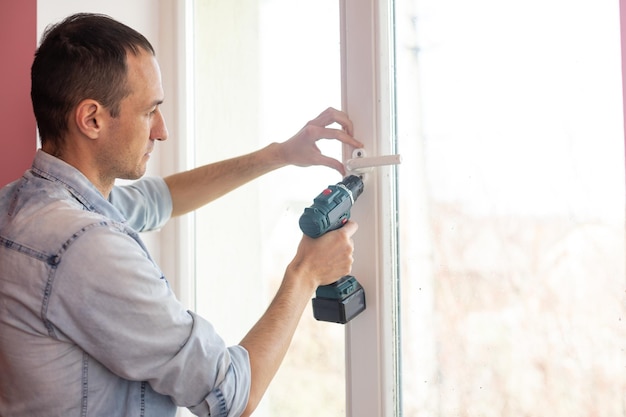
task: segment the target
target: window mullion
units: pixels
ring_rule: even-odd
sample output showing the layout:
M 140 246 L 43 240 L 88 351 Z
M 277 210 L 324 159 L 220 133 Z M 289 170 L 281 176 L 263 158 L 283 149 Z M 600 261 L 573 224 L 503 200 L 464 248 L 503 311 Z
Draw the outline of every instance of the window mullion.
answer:
M 347 416 L 395 416 L 399 411 L 397 369 L 398 340 L 396 329 L 396 273 L 394 171 L 389 168 L 379 168 L 364 175 L 365 191 L 353 209 L 352 215 L 360 226 L 355 238 L 355 263 L 353 272 L 366 291 L 367 310 L 346 326 Z M 389 31 L 391 14 L 389 0 L 343 0 L 342 5 L 342 72 L 343 106 L 354 122 L 356 137 L 363 142 L 370 156 L 393 153 L 393 95 L 391 45 Z M 352 149 L 344 149 L 344 160 L 351 158 Z

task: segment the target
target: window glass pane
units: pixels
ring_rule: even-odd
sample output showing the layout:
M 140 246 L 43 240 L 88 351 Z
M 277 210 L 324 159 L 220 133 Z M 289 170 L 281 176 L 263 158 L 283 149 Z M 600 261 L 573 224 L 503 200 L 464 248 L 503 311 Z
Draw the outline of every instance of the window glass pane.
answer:
M 310 0 L 294 2 L 287 0 L 250 0 L 211 2 L 197 0 L 195 4 L 195 13 L 196 145 L 196 164 L 203 164 L 251 152 L 273 142 L 286 140 L 327 107 L 341 108 L 338 1 L 330 0 Z M 306 168 L 288 167 L 269 174 L 208 205 L 196 213 L 196 275 L 197 311 L 211 321 L 228 344 L 237 344 L 264 311 L 282 279 L 285 268 L 295 254 L 301 235 L 298 220 L 302 212 L 322 189 L 341 180 L 341 174 L 327 168 L 314 167 Z M 314 320 L 310 306 L 305 312 L 287 357 L 255 416 L 345 416 L 344 326 Z M 322 140 L 318 145 L 327 154 L 341 160 L 341 148 L 338 143 Z
M 521 2 L 444 0 L 396 0 L 396 40 L 399 149 L 405 160 L 399 169 L 402 296 L 402 368 L 404 416 L 556 416 L 623 415 L 626 389 L 625 323 L 624 142 L 622 123 L 619 2 L 588 0 L 533 0 Z

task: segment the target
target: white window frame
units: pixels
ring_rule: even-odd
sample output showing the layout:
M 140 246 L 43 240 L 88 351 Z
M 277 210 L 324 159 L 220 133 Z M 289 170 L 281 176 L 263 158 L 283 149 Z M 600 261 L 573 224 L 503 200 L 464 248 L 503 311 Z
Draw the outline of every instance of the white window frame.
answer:
M 195 125 L 193 108 L 194 104 L 193 25 L 193 0 L 185 0 L 180 2 L 160 1 L 160 24 L 167 31 L 159 38 L 160 54 L 159 61 L 161 65 L 164 89 L 167 98 L 162 107 L 166 117 L 170 136 L 176 139 L 163 142 L 160 163 L 160 171 L 165 175 L 193 168 L 194 162 Z M 170 220 L 159 234 L 159 244 L 162 255 L 160 261 L 161 266 L 179 300 L 190 309 L 195 309 L 195 252 L 194 248 L 195 234 L 195 217 L 193 213 Z
M 400 391 L 398 361 L 399 334 L 397 328 L 397 252 L 395 242 L 396 221 L 395 172 L 394 168 L 383 167 L 364 174 L 365 191 L 353 209 L 352 216 L 359 224 L 359 230 L 355 236 L 355 261 L 353 272 L 365 289 L 367 310 L 346 326 L 347 416 L 388 417 L 400 415 Z M 388 0 L 341 0 L 341 10 L 343 107 L 354 123 L 356 137 L 363 143 L 369 156 L 394 154 L 394 108 L 393 62 L 391 50 L 392 30 L 392 2 Z M 352 149 L 345 148 L 344 161 L 352 157 Z
M 360 226 L 354 238 L 356 247 L 353 273 L 366 290 L 367 310 L 346 326 L 346 415 L 353 417 L 383 417 L 399 416 L 400 394 L 398 362 L 399 342 L 396 312 L 397 276 L 395 202 L 395 170 L 383 166 L 365 174 L 364 180 L 366 189 L 351 213 Z M 342 48 L 342 106 L 354 122 L 356 136 L 365 146 L 368 155 L 384 155 L 394 153 L 393 96 L 393 64 L 390 51 L 392 6 L 389 0 L 340 0 Z M 164 23 L 164 27 L 173 27 L 171 41 L 163 45 L 165 58 L 176 62 L 168 69 L 164 69 L 164 84 L 169 90 L 170 116 L 168 116 L 170 135 L 176 138 L 175 151 L 162 158 L 161 165 L 165 172 L 187 169 L 193 166 L 193 57 L 193 1 L 186 0 L 181 2 L 161 2 L 161 19 L 172 19 Z M 173 277 L 179 277 L 172 284 L 181 301 L 190 308 L 194 308 L 194 227 L 193 214 L 178 219 L 162 231 L 160 239 L 162 253 L 174 256 L 163 256 L 162 264 L 164 271 Z M 352 149 L 346 147 L 343 151 L 344 161 L 352 157 Z
M 366 190 L 354 207 L 353 217 L 361 226 L 354 239 L 356 247 L 354 274 L 365 288 L 368 306 L 366 311 L 346 326 L 346 341 L 347 415 L 357 417 L 399 416 L 400 400 L 399 372 L 397 368 L 396 285 L 395 210 L 393 190 L 395 181 L 394 170 L 381 168 L 366 175 Z M 339 0 L 342 16 L 342 63 L 343 107 L 354 121 L 356 137 L 364 143 L 369 155 L 394 154 L 393 143 L 393 62 L 390 51 L 392 10 L 391 0 Z M 164 28 L 156 39 L 135 23 L 130 24 L 147 34 L 158 50 L 167 100 L 163 106 L 172 139 L 161 145 L 158 173 L 163 175 L 193 167 L 193 61 L 193 2 L 189 0 L 176 1 L 162 0 L 158 4 L 159 27 Z M 188 215 L 170 222 L 157 236 L 158 261 L 182 302 L 190 308 L 194 308 L 194 216 Z M 121 0 L 116 0 L 100 6 L 102 12 L 123 14 L 129 11 Z M 75 0 L 65 0 L 57 11 L 85 7 Z M 153 2 L 143 1 L 134 7 L 153 11 Z M 352 149 L 345 148 L 344 160 L 352 157 Z M 626 20 L 625 7 L 621 8 L 622 23 Z M 182 409 L 180 415 L 191 415 Z

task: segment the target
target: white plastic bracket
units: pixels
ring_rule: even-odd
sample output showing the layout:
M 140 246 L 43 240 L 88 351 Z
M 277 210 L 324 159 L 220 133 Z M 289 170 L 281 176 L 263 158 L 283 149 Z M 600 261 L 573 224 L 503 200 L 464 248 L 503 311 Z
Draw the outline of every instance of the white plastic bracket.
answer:
M 393 165 L 401 164 L 402 159 L 400 154 L 371 157 L 367 157 L 366 152 L 363 148 L 359 148 L 353 150 L 352 158 L 346 161 L 345 165 L 348 172 L 356 174 L 363 173 L 370 171 L 375 167 Z

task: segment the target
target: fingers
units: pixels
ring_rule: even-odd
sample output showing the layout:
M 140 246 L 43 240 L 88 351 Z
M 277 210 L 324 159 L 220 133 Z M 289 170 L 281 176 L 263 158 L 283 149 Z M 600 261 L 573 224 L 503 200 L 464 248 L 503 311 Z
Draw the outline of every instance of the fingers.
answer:
M 359 141 L 354 138 L 346 132 L 342 130 L 324 127 L 319 131 L 317 136 L 321 139 L 334 139 L 338 140 L 355 148 L 362 148 L 364 145 Z
M 328 239 L 333 241 L 333 243 L 329 245 L 335 258 L 334 262 L 338 269 L 333 276 L 333 274 L 329 274 L 330 282 L 334 282 L 339 277 L 348 274 L 351 270 L 353 259 L 354 242 L 353 242 L 352 237 L 358 229 L 358 224 L 353 221 L 348 221 L 344 226 L 328 233 L 329 234 Z
M 335 242 L 334 246 L 332 250 L 333 255 L 326 258 L 331 261 L 330 268 L 320 276 L 320 284 L 325 285 L 334 282 L 342 276 L 349 275 L 352 269 L 353 260 L 354 243 L 351 237 L 358 230 L 358 225 L 353 221 L 348 221 L 342 228 L 329 232 L 336 235 L 327 236 Z
M 311 145 L 315 146 L 315 151 L 307 154 L 308 157 L 313 159 L 310 163 L 314 165 L 323 165 L 337 170 L 341 175 L 345 176 L 346 172 L 344 165 L 340 161 L 322 154 L 314 143 L 321 139 L 336 139 L 355 148 L 362 148 L 363 144 L 352 137 L 342 130 L 322 127 L 320 127 L 309 122 L 302 130 L 303 138 L 308 138 L 307 141 L 312 141 L 309 146 Z
M 298 133 L 288 140 L 280 144 L 280 156 L 284 164 L 288 165 L 301 166 L 323 165 L 334 169 L 343 175 L 347 174 L 345 168 L 341 162 L 322 154 L 316 143 L 322 139 L 334 139 L 355 148 L 362 148 L 364 145 L 359 141 L 352 137 L 352 123 L 346 113 L 332 108 L 328 108 L 314 119 L 308 122 Z M 344 130 L 327 127 L 333 123 L 337 123 L 341 125 Z
M 322 165 L 334 169 L 339 172 L 342 176 L 346 176 L 346 170 L 344 165 L 339 161 L 333 158 L 320 154 L 317 161 L 316 165 Z
M 358 230 L 358 225 L 353 221 L 348 221 L 342 228 L 331 231 L 316 239 L 304 235 L 299 246 L 296 256 L 290 266 L 299 270 L 306 279 L 312 279 L 314 286 L 330 284 L 343 276 L 349 274 L 352 268 L 353 258 L 354 243 L 351 237 Z
M 353 126 L 352 122 L 349 118 L 345 112 L 329 107 L 321 113 L 314 119 L 308 123 L 323 127 L 327 126 L 333 123 L 337 123 L 341 125 L 344 130 L 351 136 L 353 135 Z
M 356 148 L 363 147 L 363 144 L 359 141 L 353 138 L 353 125 L 347 114 L 345 112 L 329 107 L 315 118 L 306 124 L 316 126 L 323 128 L 322 135 L 320 138 L 335 139 L 352 146 Z M 343 130 L 327 128 L 326 127 L 336 122 L 342 126 Z
M 349 220 L 350 221 L 346 222 L 344 226 L 340 229 L 338 229 L 342 231 L 348 236 L 346 237 L 351 237 L 355 234 L 358 229 L 358 225 L 355 221 Z

